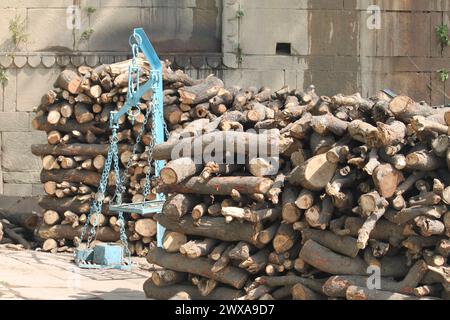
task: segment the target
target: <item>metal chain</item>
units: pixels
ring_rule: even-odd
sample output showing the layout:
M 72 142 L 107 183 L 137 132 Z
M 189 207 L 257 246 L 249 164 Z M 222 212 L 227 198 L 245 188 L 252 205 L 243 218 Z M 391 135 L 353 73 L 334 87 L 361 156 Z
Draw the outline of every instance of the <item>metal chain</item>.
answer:
M 87 217 L 86 222 L 82 230 L 79 247 L 85 236 L 88 228 L 91 216 L 95 215 L 94 216 L 93 226 L 90 230 L 89 235 L 87 242 L 87 249 L 89 246 L 96 233 L 96 229 L 98 222 L 99 213 L 101 213 L 103 205 L 103 201 L 105 197 L 105 192 L 106 190 L 108 177 L 110 170 L 113 158 L 114 147 L 113 146 L 113 141 L 117 139 L 117 133 L 114 128 L 111 138 L 111 143 L 105 163 L 105 164 L 100 181 L 99 188 L 91 205 L 89 213 Z

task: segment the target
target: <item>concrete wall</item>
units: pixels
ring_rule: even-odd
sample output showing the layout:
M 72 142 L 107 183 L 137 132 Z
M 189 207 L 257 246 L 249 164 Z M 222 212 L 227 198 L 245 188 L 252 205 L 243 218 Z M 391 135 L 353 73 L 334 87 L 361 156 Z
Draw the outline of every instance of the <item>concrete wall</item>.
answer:
M 212 72 L 223 78 L 226 84 L 253 85 L 267 85 L 277 89 L 286 84 L 300 88 L 314 83 L 321 95 L 331 95 L 338 92 L 349 94 L 359 91 L 366 96 L 386 87 L 417 99 L 437 104 L 449 102 L 450 85 L 440 82 L 436 70 L 450 69 L 449 48 L 441 50 L 434 30 L 436 25 L 449 22 L 450 0 L 259 0 L 1 0 L 0 5 L 0 66 L 5 68 L 9 81 L 4 87 L 0 86 L 0 140 L 1 148 L 0 193 L 12 195 L 27 195 L 43 193 L 39 181 L 40 160 L 29 152 L 32 143 L 45 143 L 45 134 L 30 129 L 33 108 L 37 106 L 41 95 L 51 87 L 58 73 L 64 68 L 74 68 L 82 64 L 95 65 L 126 59 L 129 54 L 128 37 L 133 27 L 143 26 L 151 38 L 161 57 L 172 61 L 174 67 L 184 69 L 193 77 L 204 77 Z M 8 23 L 17 15 L 25 19 L 28 41 L 16 48 L 12 42 Z M 80 29 L 67 29 L 67 7 L 75 4 L 82 8 Z M 380 28 L 370 29 L 367 21 L 373 23 L 373 15 L 366 10 L 372 5 L 380 7 Z M 289 43 L 291 48 L 290 55 L 276 54 L 277 43 Z M 80 41 L 81 33 L 91 27 L 94 31 L 89 41 Z M 95 12 L 89 16 L 86 7 L 96 8 Z
M 224 70 L 225 79 L 229 82 L 240 82 L 244 84 L 263 83 L 276 88 L 284 84 L 300 88 L 314 83 L 321 94 L 330 95 L 339 92 L 350 94 L 359 91 L 364 95 L 373 95 L 377 90 L 389 87 L 395 91 L 411 95 L 414 99 L 423 100 L 436 104 L 449 102 L 450 85 L 442 83 L 438 78 L 437 70 L 450 68 L 450 49 L 446 48 L 442 51 L 435 32 L 435 26 L 444 23 L 449 23 L 450 0 L 404 0 L 400 1 L 384 0 L 284 0 L 277 1 L 262 0 L 226 0 L 224 7 L 223 35 L 224 61 L 239 70 Z M 275 51 L 277 42 L 291 43 L 291 56 L 277 55 Z M 368 8 L 375 5 L 379 7 L 379 28 L 371 29 L 374 15 Z M 241 50 L 240 64 L 236 59 L 238 46 Z M 238 9 L 244 15 L 239 19 L 234 18 Z

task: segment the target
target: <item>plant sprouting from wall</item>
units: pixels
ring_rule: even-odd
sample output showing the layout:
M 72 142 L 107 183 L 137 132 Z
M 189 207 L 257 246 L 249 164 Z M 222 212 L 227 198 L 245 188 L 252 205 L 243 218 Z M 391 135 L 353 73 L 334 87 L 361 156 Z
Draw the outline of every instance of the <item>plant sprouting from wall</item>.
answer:
M 88 28 L 85 29 L 81 34 L 79 40 L 81 42 L 86 41 L 87 43 L 90 39 L 95 30 L 91 27 L 91 16 L 95 13 L 97 9 L 95 7 L 89 6 L 87 7 L 84 8 L 84 9 L 87 15 L 88 21 Z
M 22 44 L 27 43 L 29 35 L 26 32 L 26 19 L 18 15 L 16 15 L 14 19 L 10 20 L 9 25 L 9 30 L 11 34 L 11 39 L 15 47 L 15 50 L 19 48 Z
M 4 67 L 0 67 L 0 84 L 2 87 L 6 86 L 6 85 L 8 81 L 8 77 L 6 69 Z
M 89 41 L 90 38 L 94 32 L 94 29 L 90 28 L 90 27 L 83 31 L 83 32 L 80 37 L 80 41 Z
M 444 69 L 440 69 L 442 70 L 438 70 L 437 72 L 439 75 L 439 79 L 440 77 L 441 82 L 446 82 L 449 78 L 449 71 Z
M 448 25 L 446 24 L 442 24 L 437 26 L 436 27 L 436 33 L 438 37 L 439 42 L 442 48 L 442 49 L 450 44 L 449 33 Z
M 85 8 L 86 11 L 89 18 L 93 15 L 92 14 L 96 12 L 96 8 L 91 6 L 89 6 Z
M 238 18 L 242 18 L 244 16 L 244 12 L 240 7 L 236 12 L 236 17 Z

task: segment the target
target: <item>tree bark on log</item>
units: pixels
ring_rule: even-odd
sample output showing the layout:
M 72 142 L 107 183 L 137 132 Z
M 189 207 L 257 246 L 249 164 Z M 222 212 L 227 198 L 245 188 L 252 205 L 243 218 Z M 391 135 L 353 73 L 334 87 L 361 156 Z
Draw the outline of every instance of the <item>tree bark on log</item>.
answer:
M 189 216 L 185 216 L 178 221 L 175 221 L 162 214 L 155 214 L 154 219 L 167 229 L 190 235 L 199 236 L 216 239 L 229 242 L 236 241 L 244 241 L 252 244 L 256 246 L 262 246 L 257 241 L 257 234 L 261 229 L 261 225 L 248 223 L 247 222 L 241 223 L 237 221 L 232 221 L 231 223 L 227 223 L 224 217 L 210 217 L 206 216 L 201 218 L 197 221 L 195 221 Z
M 108 130 L 107 126 L 100 124 L 96 122 L 90 122 L 81 124 L 71 119 L 67 119 L 64 124 L 58 123 L 54 124 L 50 124 L 47 120 L 43 115 L 39 116 L 39 115 L 32 120 L 32 125 L 33 129 L 38 130 L 49 132 L 54 131 L 61 132 L 70 133 L 74 131 L 78 131 L 85 134 L 90 131 L 94 134 L 98 135 L 105 134 Z
M 87 156 L 94 157 L 100 154 L 105 156 L 108 154 L 109 146 L 108 144 L 82 144 L 74 143 L 76 144 L 64 145 L 49 145 L 35 144 L 31 146 L 31 150 L 34 155 L 41 156 L 48 155 L 61 156 Z M 120 154 L 126 151 L 132 151 L 132 145 L 121 144 L 118 146 Z M 136 151 L 140 152 L 143 150 L 138 150 Z
M 42 170 L 40 176 L 41 182 L 45 182 L 52 181 L 59 183 L 65 182 L 66 181 L 70 182 L 81 183 L 92 186 L 97 187 L 99 184 L 101 176 L 98 172 L 83 170 L 69 169 L 65 170 L 61 169 L 62 170 Z
M 186 193 L 203 194 L 207 195 L 211 194 L 218 195 L 231 195 L 232 190 L 234 189 L 238 191 L 242 194 L 254 194 L 258 193 L 265 194 L 269 190 L 273 183 L 271 179 L 259 177 L 239 176 L 229 176 L 227 177 L 213 177 L 205 182 L 199 177 L 193 177 L 179 184 L 173 185 L 160 185 L 158 188 L 158 192 L 171 193 L 175 192 L 180 193 Z
M 63 225 L 45 226 L 43 225 L 38 228 L 37 234 L 44 239 L 54 239 L 58 240 L 65 239 L 72 240 L 76 237 L 80 238 L 82 232 L 83 226 L 79 226 L 75 228 L 69 225 Z M 119 240 L 119 233 L 114 231 L 111 227 L 100 227 L 96 233 L 96 240 L 104 242 L 114 242 Z M 83 240 L 87 240 L 91 227 L 89 226 Z
M 169 141 L 155 145 L 152 156 L 156 160 L 166 160 L 175 159 L 183 157 L 193 157 L 195 152 L 201 152 L 201 155 L 211 156 L 209 152 L 214 151 L 213 147 L 219 150 L 228 151 L 241 156 L 247 155 L 251 152 L 255 152 L 258 145 L 265 150 L 267 150 L 267 155 L 276 155 L 278 150 L 278 136 L 270 133 L 266 134 L 258 134 L 246 132 L 226 131 L 219 131 L 208 133 L 195 137 L 190 137 L 179 140 Z
M 437 298 L 427 297 L 419 297 L 392 292 L 379 290 L 372 290 L 362 287 L 352 286 L 348 286 L 346 293 L 346 299 L 349 300 L 441 300 Z
M 337 275 L 367 275 L 367 264 L 360 257 L 352 258 L 346 257 L 338 254 L 312 240 L 307 240 L 300 251 L 299 257 L 309 264 L 324 272 Z M 392 276 L 396 277 L 403 276 L 407 273 L 406 264 L 406 259 L 387 259 L 388 257 L 381 259 L 385 261 L 381 263 L 381 274 L 384 276 Z
M 174 160 L 168 162 L 162 170 L 161 168 L 160 176 L 164 184 L 168 185 L 172 184 L 176 184 L 181 182 L 190 177 L 196 174 L 201 170 L 201 165 L 197 164 L 190 158 L 185 157 Z
M 187 293 L 188 297 L 193 300 L 234 300 L 243 295 L 243 291 L 230 288 L 226 287 L 218 287 L 213 290 L 208 296 L 202 296 L 200 292 L 197 287 L 191 285 L 185 284 L 178 284 L 170 286 L 162 287 L 157 287 L 152 283 L 151 279 L 147 279 L 144 283 L 143 288 L 147 298 L 159 300 L 168 300 L 175 296 L 181 292 Z
M 348 236 L 340 236 L 333 233 L 329 231 L 325 231 L 310 229 L 301 230 L 302 237 L 302 241 L 306 241 L 310 239 L 338 253 L 340 253 L 352 258 L 356 257 L 358 255 L 359 249 L 357 246 L 357 242 L 355 238 Z
M 242 270 L 234 267 L 228 266 L 221 270 L 215 273 L 211 271 L 213 264 L 209 259 L 205 258 L 190 259 L 180 254 L 170 254 L 163 251 L 162 249 L 154 247 L 155 248 L 150 249 L 147 259 L 149 263 L 153 263 L 168 269 L 180 272 L 186 272 L 194 274 L 218 281 L 222 283 L 227 284 L 237 289 L 242 289 L 250 274 Z
M 320 154 L 309 159 L 301 165 L 293 169 L 288 178 L 288 180 L 292 185 L 297 186 L 301 186 L 307 189 L 315 191 L 319 191 L 323 190 L 326 186 L 328 182 L 330 182 L 336 171 L 337 165 L 329 162 L 327 160 L 326 154 Z
M 427 264 L 422 260 L 418 260 L 408 272 L 408 273 L 402 281 L 394 281 L 381 276 L 380 290 L 390 291 L 405 294 L 413 294 L 414 290 L 419 284 L 419 283 L 427 271 Z M 330 297 L 345 297 L 347 288 L 352 285 L 357 286 L 367 286 L 368 281 L 370 280 L 368 276 L 346 275 L 332 276 L 324 283 L 323 290 L 326 295 Z

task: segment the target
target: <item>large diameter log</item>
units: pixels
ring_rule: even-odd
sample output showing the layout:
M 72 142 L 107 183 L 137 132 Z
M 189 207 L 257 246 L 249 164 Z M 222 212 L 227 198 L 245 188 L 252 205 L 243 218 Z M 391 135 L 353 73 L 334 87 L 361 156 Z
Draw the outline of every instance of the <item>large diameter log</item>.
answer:
M 55 87 L 63 89 L 68 91 L 73 94 L 76 94 L 80 92 L 80 88 L 82 81 L 81 77 L 75 72 L 71 70 L 67 69 L 67 70 L 62 71 L 56 80 L 54 84 Z
M 74 228 L 70 225 L 57 225 L 51 226 L 41 225 L 37 231 L 38 236 L 44 239 L 54 239 L 58 240 L 65 239 L 72 240 L 76 237 L 80 238 L 82 232 L 83 226 L 79 226 Z M 119 240 L 119 232 L 114 231 L 111 227 L 100 227 L 96 232 L 96 240 L 104 242 L 114 242 Z M 83 240 L 87 240 L 91 227 L 89 226 Z
M 175 296 L 179 293 L 183 292 L 187 294 L 191 300 L 234 300 L 238 298 L 243 295 L 243 291 L 230 288 L 226 287 L 218 287 L 213 290 L 210 294 L 206 296 L 202 296 L 199 290 L 196 286 L 185 284 L 177 284 L 169 286 L 164 287 L 160 287 L 156 286 L 152 283 L 151 279 L 147 279 L 143 285 L 143 289 L 147 298 L 159 300 L 168 300 Z
M 165 166 L 160 172 L 160 176 L 164 184 L 170 185 L 171 184 L 175 184 L 179 183 L 192 176 L 199 172 L 201 169 L 200 165 L 195 163 L 191 158 L 185 157 L 168 162 Z
M 439 300 L 441 299 L 430 297 L 419 297 L 392 292 L 379 290 L 371 290 L 367 288 L 363 287 L 353 286 L 349 286 L 346 292 L 346 299 L 349 300 Z
M 49 196 L 44 196 L 39 199 L 39 206 L 43 208 L 43 209 L 52 210 L 56 209 L 62 212 L 67 211 L 71 211 L 77 214 L 85 214 L 89 213 L 90 209 L 90 201 L 83 202 L 74 197 L 57 198 Z M 104 205 L 102 209 L 102 214 L 108 213 L 108 206 Z
M 378 166 L 377 166 L 373 172 L 372 177 L 373 180 L 378 192 L 382 197 L 389 198 L 393 195 L 397 189 L 397 187 L 403 180 L 404 182 L 404 177 L 402 173 L 396 169 L 390 164 L 383 164 Z
M 187 242 L 187 238 L 185 234 L 177 232 L 171 231 L 166 231 L 164 234 L 162 246 L 167 252 L 173 253 L 178 252 L 181 246 Z
M 427 264 L 422 260 L 418 260 L 411 268 L 408 273 L 402 281 L 395 281 L 381 276 L 380 283 L 380 290 L 391 291 L 406 294 L 412 294 L 427 271 Z M 371 282 L 370 276 L 344 275 L 330 277 L 324 284 L 322 289 L 326 295 L 330 297 L 345 297 L 347 288 L 352 285 L 361 286 L 367 286 L 367 284 Z
M 72 119 L 67 119 L 64 124 L 56 123 L 58 124 L 52 124 L 48 123 L 46 117 L 42 115 L 37 115 L 32 121 L 32 125 L 33 129 L 38 130 L 49 132 L 52 131 L 70 133 L 73 131 L 78 131 L 82 133 L 86 133 L 89 131 L 97 135 L 105 134 L 107 131 L 107 127 L 104 125 L 99 127 L 99 124 L 95 122 L 89 122 L 81 124 L 76 121 Z
M 310 190 L 317 191 L 323 190 L 333 177 L 337 168 L 337 164 L 327 161 L 326 153 L 312 157 L 302 164 L 293 169 L 288 178 L 288 180 L 292 185 L 297 186 L 301 186 L 305 188 Z
M 253 194 L 257 193 L 264 194 L 271 188 L 273 181 L 268 178 L 244 176 L 230 176 L 226 177 L 214 177 L 205 182 L 199 177 L 193 177 L 181 183 L 172 185 L 165 185 L 163 184 L 158 187 L 158 192 L 171 193 L 175 192 L 178 193 L 184 193 L 203 194 L 208 195 L 212 194 L 217 195 L 230 195 L 233 189 L 237 190 L 242 194 Z
M 191 211 L 197 202 L 196 197 L 192 195 L 188 194 L 177 193 L 170 196 L 169 197 L 164 204 L 162 210 L 164 214 L 173 219 L 177 220 L 186 214 Z
M 256 239 L 257 233 L 261 230 L 261 226 L 245 222 L 241 223 L 237 221 L 232 221 L 231 223 L 227 223 L 224 217 L 213 217 L 205 216 L 196 221 L 193 220 L 191 216 L 187 215 L 183 217 L 177 222 L 163 214 L 155 214 L 154 219 L 167 229 L 185 234 L 216 239 L 229 242 L 236 241 L 244 241 L 255 245 L 260 246 Z
M 81 183 L 92 186 L 98 186 L 100 181 L 101 175 L 98 173 L 93 171 L 70 169 L 65 170 L 42 170 L 40 176 L 41 182 L 56 181 L 54 182 L 61 183 L 66 181 L 70 182 Z
M 149 218 L 144 218 L 146 219 L 140 219 L 135 222 L 134 226 L 134 230 L 135 232 L 143 237 L 153 237 L 156 233 L 156 223 L 153 219 Z
M 338 253 L 340 253 L 353 258 L 358 255 L 359 249 L 357 246 L 357 242 L 355 238 L 348 236 L 340 236 L 333 233 L 329 231 L 325 231 L 312 229 L 304 229 L 301 231 L 302 235 L 302 240 L 306 241 L 310 239 Z
M 200 156 L 213 157 L 211 152 L 222 150 L 223 154 L 226 151 L 242 157 L 249 154 L 256 156 L 258 150 L 267 150 L 267 156 L 278 156 L 278 149 L 279 137 L 275 134 L 268 133 L 266 134 L 257 134 L 248 132 L 226 131 L 218 131 L 195 137 L 187 137 L 180 140 L 176 139 L 155 145 L 152 156 L 156 160 L 164 160 L 177 159 L 183 157 L 196 157 Z
M 180 101 L 185 104 L 192 105 L 201 103 L 207 101 L 212 98 L 217 94 L 220 89 L 224 87 L 223 81 L 214 76 L 210 76 L 202 82 L 198 84 L 191 86 L 185 86 L 179 89 L 178 92 L 180 96 Z
M 417 103 L 410 98 L 406 96 L 398 96 L 389 102 L 389 109 L 392 113 L 397 119 L 402 121 L 408 123 L 412 120 L 414 116 L 420 116 L 427 117 L 437 113 L 445 113 L 446 109 L 445 107 L 440 110 L 431 108 L 430 106 L 424 103 Z
M 153 284 L 159 287 L 171 286 L 172 285 L 179 283 L 187 279 L 187 274 L 178 272 L 171 270 L 163 269 L 161 270 L 157 270 L 153 272 L 150 278 Z
M 48 155 L 61 156 L 89 156 L 94 157 L 100 154 L 106 156 L 109 150 L 109 144 L 77 144 L 59 145 L 35 144 L 31 145 L 31 150 L 34 155 L 41 156 Z M 126 151 L 132 151 L 133 147 L 132 145 L 121 144 L 118 146 L 120 154 Z M 143 150 L 138 150 L 139 152 Z
M 368 272 L 368 266 L 365 261 L 358 257 L 354 258 L 351 258 L 337 254 L 325 247 L 312 240 L 307 240 L 300 251 L 299 257 L 312 266 L 324 272 L 337 275 L 366 275 Z M 406 263 L 406 259 L 395 259 L 388 257 L 381 259 L 381 275 L 386 277 L 391 276 L 404 276 L 407 272 Z
M 231 286 L 237 289 L 241 289 L 244 285 L 250 275 L 245 271 L 234 267 L 228 266 L 217 272 L 212 272 L 211 269 L 214 264 L 211 260 L 202 257 L 194 259 L 187 258 L 180 254 L 174 253 L 167 253 L 161 248 L 153 247 L 149 252 L 147 256 L 148 263 L 153 263 L 168 269 L 180 272 L 186 272 L 202 276 Z
M 370 233 L 370 239 L 374 239 L 387 242 L 387 241 L 394 240 L 398 241 L 403 239 L 406 237 L 404 233 L 404 227 L 388 221 L 384 219 L 380 219 L 377 223 L 374 228 Z M 365 220 L 357 217 L 348 217 L 345 221 L 345 227 L 349 232 L 349 236 L 358 236 L 359 231 L 363 225 Z
M 298 232 L 294 230 L 292 224 L 281 224 L 273 240 L 273 246 L 276 253 L 282 253 L 287 251 L 293 247 L 298 237 Z
M 427 171 L 433 171 L 443 166 L 443 160 L 437 156 L 431 151 L 421 150 L 410 153 L 406 156 L 406 169 L 412 170 Z

